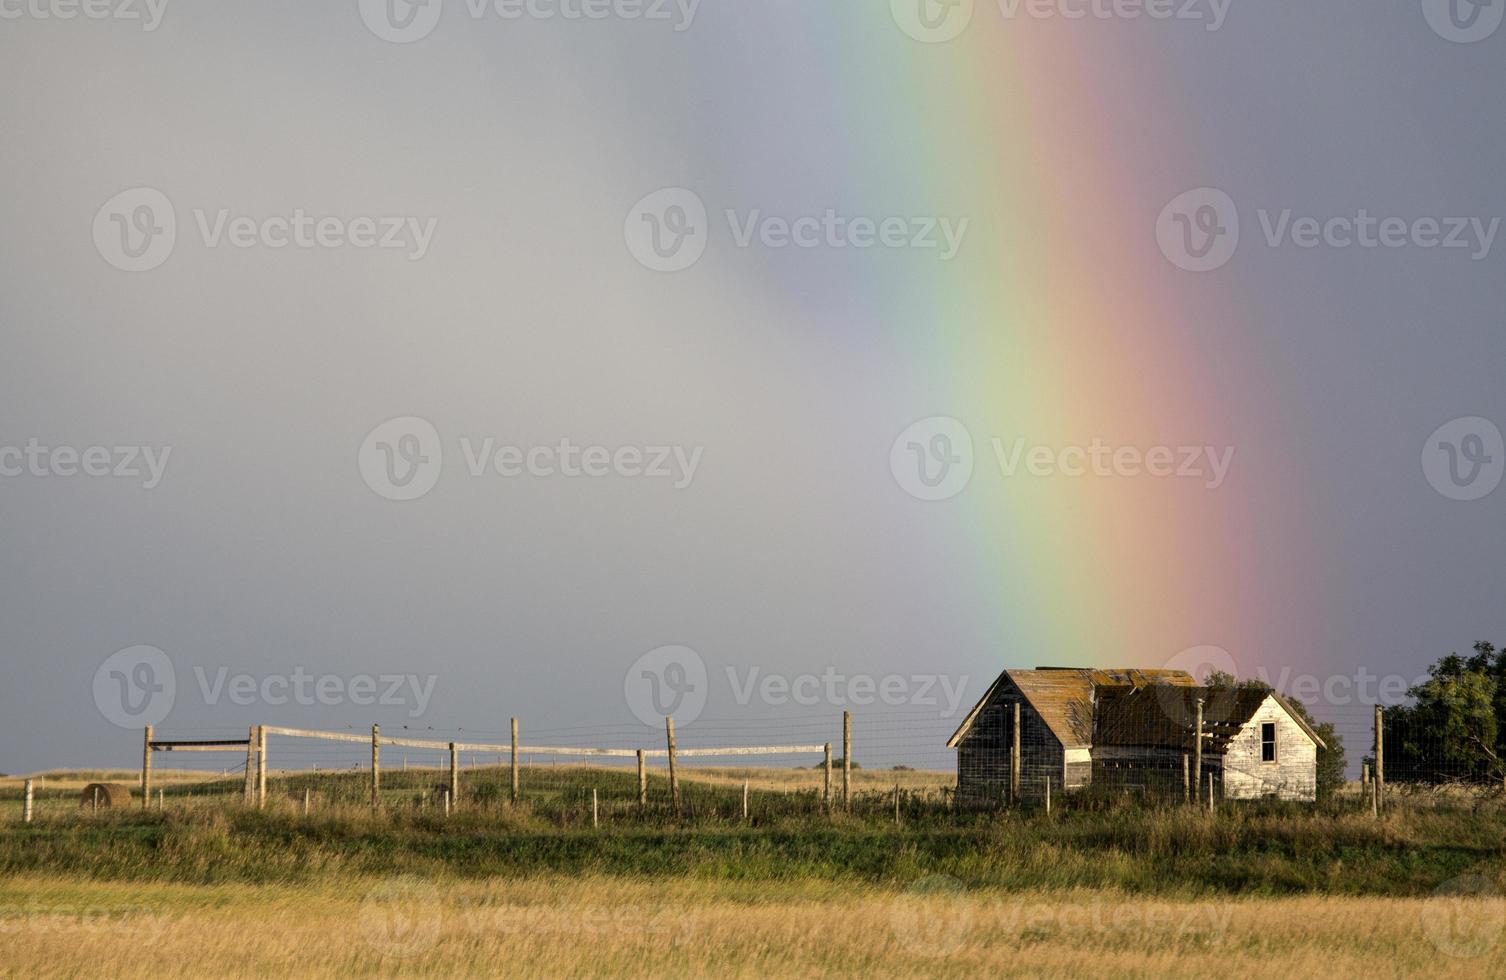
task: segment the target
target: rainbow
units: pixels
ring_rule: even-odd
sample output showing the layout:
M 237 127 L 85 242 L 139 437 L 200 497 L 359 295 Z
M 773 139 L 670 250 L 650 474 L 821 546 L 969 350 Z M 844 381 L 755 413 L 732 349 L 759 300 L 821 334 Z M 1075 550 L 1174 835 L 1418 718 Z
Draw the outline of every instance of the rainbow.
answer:
M 917 504 L 934 549 L 947 555 L 953 609 L 968 609 L 979 644 L 964 666 L 990 677 L 1001 665 L 1161 666 L 1189 647 L 1210 644 L 1229 650 L 1242 673 L 1289 658 L 1317 629 L 1291 596 L 1312 595 L 1297 579 L 1322 567 L 1302 502 L 1307 482 L 1284 466 L 1280 427 L 1270 424 L 1260 324 L 1247 322 L 1234 269 L 1201 276 L 1174 268 L 1156 247 L 1155 222 L 1163 206 L 1179 193 L 1219 179 L 1218 166 L 1178 124 L 1185 81 L 1154 65 L 1131 60 L 1109 25 L 1003 19 L 994 4 L 980 1 L 968 31 L 947 44 L 916 44 L 871 3 L 801 9 L 826 22 L 786 47 L 755 93 L 727 93 L 726 117 L 762 113 L 750 130 L 782 130 L 816 147 L 799 161 L 841 150 L 847 172 L 802 174 L 768 149 L 732 141 L 718 151 L 756 162 L 724 172 L 732 197 L 764 201 L 821 180 L 857 201 L 969 216 L 971 233 L 961 255 L 949 264 L 874 259 L 846 285 L 866 300 L 867 322 L 841 324 L 844 342 L 879 350 L 912 380 L 909 396 L 929 398 L 927 414 L 955 416 L 968 426 L 975 441 L 976 471 L 967 491 L 946 504 Z M 1200 480 L 1108 477 L 1005 477 L 995 462 L 992 438 L 1049 446 L 1232 447 L 1235 453 L 1227 483 L 1212 491 Z M 1237 373 L 1247 380 L 1234 391 L 1214 380 Z

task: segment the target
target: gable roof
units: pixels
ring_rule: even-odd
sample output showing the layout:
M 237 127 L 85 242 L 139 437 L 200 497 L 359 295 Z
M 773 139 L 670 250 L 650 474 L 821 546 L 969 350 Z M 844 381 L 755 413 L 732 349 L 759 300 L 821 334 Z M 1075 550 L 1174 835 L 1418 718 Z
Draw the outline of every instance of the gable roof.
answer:
M 1162 687 L 1155 689 L 1121 687 L 1100 689 L 1097 706 L 1097 725 L 1093 745 L 1177 748 L 1190 751 L 1193 747 L 1197 700 L 1202 699 L 1205 744 L 1210 751 L 1221 754 L 1267 700 L 1274 700 L 1319 747 L 1326 748 L 1325 744 L 1289 702 L 1271 690 L 1258 688 Z
M 948 742 L 948 747 L 955 748 L 967 734 L 984 708 L 993 701 L 997 693 L 1009 685 L 1017 689 L 1064 747 L 1086 747 L 1092 744 L 1095 689 L 1102 687 L 1125 687 L 1138 688 L 1160 685 L 1194 687 L 1198 683 L 1189 673 L 1179 670 L 1124 668 L 1104 669 L 1082 668 L 1038 668 L 1034 670 L 1007 669 L 1001 673 L 966 717 Z

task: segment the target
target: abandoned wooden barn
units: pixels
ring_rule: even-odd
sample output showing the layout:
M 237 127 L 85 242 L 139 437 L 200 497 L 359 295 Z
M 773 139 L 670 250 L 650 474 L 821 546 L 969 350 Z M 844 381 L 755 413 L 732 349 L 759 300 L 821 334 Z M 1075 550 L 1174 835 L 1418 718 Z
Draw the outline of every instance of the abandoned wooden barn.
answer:
M 1273 798 L 1310 801 L 1316 798 L 1316 753 L 1322 742 L 1291 705 L 1273 691 L 1203 687 L 1183 670 L 1041 668 L 1033 670 L 1005 670 L 964 720 L 947 744 L 958 751 L 958 798 L 966 803 L 1001 802 L 1011 798 L 1011 779 L 1018 779 L 1018 799 L 1039 799 L 1049 783 L 1053 792 L 1076 792 L 1086 788 L 1158 795 L 1181 795 L 1185 778 L 1203 788 L 1212 773 L 1219 798 L 1231 799 Z M 1195 765 L 1199 706 L 1202 712 L 1201 767 Z M 1014 745 L 1019 744 L 1018 776 L 1014 775 Z

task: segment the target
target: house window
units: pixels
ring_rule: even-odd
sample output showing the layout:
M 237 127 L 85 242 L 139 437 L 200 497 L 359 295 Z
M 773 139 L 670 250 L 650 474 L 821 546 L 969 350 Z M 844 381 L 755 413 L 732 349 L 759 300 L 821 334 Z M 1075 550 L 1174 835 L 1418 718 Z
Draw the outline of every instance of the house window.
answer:
M 1276 745 L 1276 723 L 1263 723 L 1261 727 L 1261 756 L 1262 762 L 1277 762 Z

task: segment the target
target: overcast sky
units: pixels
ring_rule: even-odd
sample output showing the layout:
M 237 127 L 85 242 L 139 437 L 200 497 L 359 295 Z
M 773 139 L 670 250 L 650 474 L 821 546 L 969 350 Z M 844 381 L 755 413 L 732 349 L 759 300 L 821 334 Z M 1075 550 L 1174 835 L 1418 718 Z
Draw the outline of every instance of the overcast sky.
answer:
M 813 24 L 805 2 L 704 0 L 684 31 L 685 7 L 665 6 L 670 21 L 472 20 L 459 0 L 420 38 L 432 9 L 374 3 L 106 3 L 107 19 L 37 17 L 45 0 L 0 0 L 0 656 L 0 772 L 138 763 L 143 723 L 185 737 L 270 724 L 504 734 L 511 714 L 542 740 L 649 745 L 655 707 L 673 707 L 703 742 L 835 740 L 843 707 L 857 711 L 877 761 L 948 766 L 945 738 L 999 668 L 1049 662 L 1159 666 L 1202 644 L 1231 650 L 1241 671 L 1416 675 L 1438 654 L 1505 637 L 1506 496 L 1499 428 L 1506 425 L 1506 126 L 1506 29 L 1417 3 L 1232 4 L 1216 32 L 1202 24 L 1082 21 L 1084 63 L 1062 62 L 1063 76 L 1104 64 L 1149 66 L 1173 104 L 1134 104 L 1141 82 L 1125 76 L 1126 132 L 1157 140 L 1075 168 L 1114 183 L 1138 165 L 1145 250 L 1157 249 L 1156 217 L 1178 191 L 1216 185 L 1240 198 L 1242 244 L 1236 260 L 1202 278 L 1155 256 L 1199 304 L 1238 298 L 1238 321 L 1183 324 L 1198 340 L 1178 352 L 1203 391 L 1231 393 L 1218 445 L 1247 446 L 1257 473 L 1230 469 L 1232 500 L 1256 499 L 1277 478 L 1303 514 L 1288 527 L 1240 517 L 1237 552 L 1207 582 L 1237 604 L 1157 592 L 1167 623 L 1144 648 L 1111 651 L 1115 622 L 1095 622 L 1098 650 L 1031 650 L 1036 631 L 1011 631 L 1011 590 L 978 557 L 977 536 L 1007 548 L 1011 529 L 972 499 L 892 473 L 891 450 L 937 462 L 957 446 L 933 425 L 896 448 L 905 427 L 930 415 L 979 420 L 978 394 L 884 330 L 899 265 L 872 250 L 855 259 L 728 247 L 730 231 L 694 265 L 695 201 L 644 197 L 661 188 L 699 187 L 715 222 L 725 201 L 789 216 L 824 198 L 861 215 L 967 215 L 967 187 L 942 188 L 927 202 L 891 173 L 927 132 L 923 102 L 879 126 L 878 78 L 911 79 L 926 51 L 877 0 Z M 1315 216 L 1402 216 L 1401 247 L 1368 247 L 1269 248 L 1255 207 Z M 980 0 L 971 31 L 948 43 L 960 61 L 985 59 L 999 12 Z M 1362 748 L 1364 702 L 1329 710 Z M 959 263 L 989 250 L 981 221 L 961 233 Z M 1029 601 L 1074 616 L 1065 581 Z M 1115 589 L 1077 542 L 1087 592 Z M 1183 212 L 1194 235 L 1219 208 L 1200 198 Z M 354 764 L 333 748 L 273 760 Z M 1128 478 L 1124 521 L 1134 524 L 1145 487 Z M 982 84 L 989 76 L 952 65 L 947 84 Z M 1466 248 L 1427 247 L 1453 231 Z M 1244 610 L 1221 631 L 1216 608 Z

